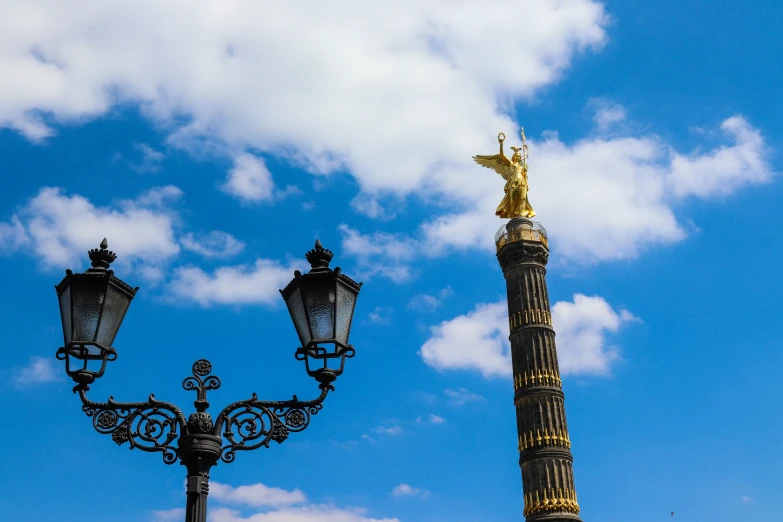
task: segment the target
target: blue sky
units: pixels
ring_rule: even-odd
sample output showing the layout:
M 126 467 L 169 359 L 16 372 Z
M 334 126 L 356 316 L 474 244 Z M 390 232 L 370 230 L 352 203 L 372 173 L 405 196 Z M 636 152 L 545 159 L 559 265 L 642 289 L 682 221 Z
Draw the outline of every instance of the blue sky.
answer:
M 0 365 L 6 424 L 0 439 L 7 451 L 0 508 L 9 520 L 99 520 L 159 522 L 182 519 L 184 470 L 95 433 L 53 354 L 62 341 L 54 290 L 66 268 L 86 269 L 86 251 L 108 236 L 118 276 L 140 288 L 115 343 L 120 355 L 90 392 L 94 400 L 142 400 L 150 393 L 188 409 L 193 397 L 179 387 L 195 359 L 209 357 L 224 386 L 210 396 L 213 411 L 253 393 L 270 400 L 318 395 L 316 384 L 293 357 L 297 338 L 279 294 L 318 237 L 347 274 L 363 282 L 350 339 L 358 352 L 306 432 L 213 469 L 210 502 L 214 522 L 503 522 L 523 519 L 504 303 L 505 286 L 491 239 L 503 222 L 492 214 L 502 195 L 502 179 L 472 163 L 472 154 L 492 154 L 501 129 L 513 143 L 524 124 L 530 144 L 530 200 L 550 235 L 549 282 L 582 519 L 609 522 L 772 520 L 782 519 L 779 443 L 783 431 L 779 308 L 783 304 L 780 159 L 781 8 L 774 2 L 404 1 L 382 6 L 364 2 L 113 2 L 4 0 L 0 32 L 0 155 L 4 189 L 0 194 L 0 266 L 5 270 L 6 355 Z

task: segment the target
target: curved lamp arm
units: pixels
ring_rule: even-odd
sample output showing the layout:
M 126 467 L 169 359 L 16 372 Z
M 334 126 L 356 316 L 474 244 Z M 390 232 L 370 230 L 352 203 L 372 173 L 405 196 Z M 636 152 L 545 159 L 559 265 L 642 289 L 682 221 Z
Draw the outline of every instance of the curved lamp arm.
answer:
M 82 410 L 92 419 L 93 426 L 98 432 L 111 435 L 113 441 L 120 445 L 128 441 L 131 449 L 136 448 L 148 452 L 161 452 L 164 463 L 171 464 L 177 461 L 176 448 L 171 444 L 179 437 L 178 430 L 183 432 L 187 429 L 185 415 L 173 404 L 156 400 L 152 394 L 146 402 L 115 402 L 112 396 L 105 402 L 93 402 L 87 398 L 85 386 L 77 386 L 76 390 L 83 404 Z
M 330 385 L 321 385 L 322 392 L 317 399 L 306 401 L 300 401 L 295 394 L 292 399 L 287 401 L 259 401 L 255 392 L 250 399 L 233 403 L 224 408 L 216 419 L 212 434 L 216 436 L 222 436 L 227 442 L 221 450 L 221 460 L 228 463 L 234 461 L 236 451 L 254 450 L 262 446 L 267 447 L 272 440 L 278 443 L 284 442 L 291 432 L 301 432 L 310 424 L 311 416 L 316 414 L 322 409 L 324 401 L 330 390 L 335 389 Z
M 220 459 L 228 463 L 234 460 L 237 451 L 246 451 L 268 446 L 272 440 L 281 443 L 287 439 L 290 433 L 303 431 L 309 424 L 312 416 L 319 412 L 328 393 L 335 389 L 329 384 L 320 384 L 321 394 L 315 399 L 301 402 L 295 394 L 290 401 L 260 401 L 255 393 L 249 399 L 232 403 L 222 410 L 213 424 L 211 417 L 206 411 L 209 405 L 206 397 L 207 391 L 218 389 L 221 383 L 218 377 L 211 375 L 211 363 L 202 359 L 193 364 L 192 375 L 183 381 L 183 389 L 196 391 L 197 398 L 194 404 L 197 410 L 188 420 L 178 407 L 170 403 L 156 400 L 152 394 L 146 402 L 117 402 L 110 396 L 107 402 L 90 401 L 86 395 L 89 385 L 77 385 L 74 390 L 78 393 L 83 404 L 82 410 L 92 419 L 94 428 L 100 433 L 109 434 L 118 445 L 128 442 L 131 449 L 136 448 L 148 452 L 161 452 L 165 464 L 172 464 L 187 457 L 174 442 L 183 435 L 211 434 L 220 448 Z

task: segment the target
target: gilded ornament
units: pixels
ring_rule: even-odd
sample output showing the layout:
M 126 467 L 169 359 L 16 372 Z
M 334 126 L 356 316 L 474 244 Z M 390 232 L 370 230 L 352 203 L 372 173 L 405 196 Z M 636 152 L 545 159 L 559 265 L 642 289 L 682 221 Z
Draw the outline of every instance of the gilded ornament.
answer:
M 524 501 L 525 505 L 523 513 L 525 517 L 532 515 L 543 513 L 564 512 L 578 514 L 580 510 L 576 497 L 575 490 L 568 488 L 545 488 L 539 491 L 529 492 L 524 494 Z
M 543 373 L 540 370 L 537 377 L 536 373 L 531 372 L 530 375 L 526 370 L 521 373 L 516 375 L 514 379 L 514 389 L 516 390 L 530 386 L 534 386 L 537 381 L 539 385 L 543 384 L 553 386 L 562 386 L 562 381 L 554 370 L 549 371 L 546 368 Z
M 500 147 L 499 153 L 491 156 L 485 155 L 477 155 L 473 156 L 474 161 L 484 167 L 490 168 L 502 176 L 506 181 L 504 188 L 505 195 L 496 210 L 496 215 L 502 218 L 513 218 L 518 217 L 533 218 L 536 214 L 528 200 L 528 186 L 527 167 L 528 149 L 523 127 L 521 131 L 522 148 L 510 147 L 514 152 L 510 159 L 503 153 L 503 143 L 506 135 L 502 132 L 498 134 L 498 140 Z
M 542 436 L 540 429 L 535 432 L 523 433 L 519 438 L 518 450 L 521 452 L 539 446 L 558 446 L 570 449 L 570 442 L 564 430 L 550 430 L 544 427 Z M 538 437 L 535 436 L 537 432 Z

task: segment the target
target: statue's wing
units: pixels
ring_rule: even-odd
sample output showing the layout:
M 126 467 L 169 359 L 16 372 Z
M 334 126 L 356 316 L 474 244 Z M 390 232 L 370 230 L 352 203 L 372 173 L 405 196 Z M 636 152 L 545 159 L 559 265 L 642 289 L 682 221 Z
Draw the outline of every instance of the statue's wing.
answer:
M 503 154 L 497 154 L 492 156 L 478 155 L 473 156 L 474 161 L 480 165 L 492 169 L 502 176 L 506 180 L 510 179 L 513 172 L 512 161 Z

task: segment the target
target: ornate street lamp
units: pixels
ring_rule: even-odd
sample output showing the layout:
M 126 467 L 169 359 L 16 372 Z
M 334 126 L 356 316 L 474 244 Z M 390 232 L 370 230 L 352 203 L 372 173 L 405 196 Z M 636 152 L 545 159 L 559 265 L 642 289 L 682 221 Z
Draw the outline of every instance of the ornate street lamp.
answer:
M 100 249 L 93 249 L 88 252 L 93 266 L 84 273 L 75 274 L 70 270 L 66 270 L 66 276 L 56 287 L 59 301 L 64 337 L 64 346 L 57 351 L 56 358 L 66 360 L 66 373 L 78 383 L 88 385 L 103 375 L 107 361 L 114 361 L 117 355 L 112 345 L 127 310 L 138 288 L 133 288 L 114 276 L 113 270 L 109 270 L 110 264 L 116 259 L 116 255 L 107 249 L 108 245 L 105 238 L 100 245 Z
M 319 382 L 320 397 L 309 401 L 299 401 L 295 395 L 291 401 L 260 401 L 254 393 L 249 399 L 233 403 L 224 408 L 214 420 L 208 412 L 207 391 L 220 388 L 220 379 L 212 374 L 211 362 L 201 358 L 192 365 L 192 375 L 183 381 L 183 389 L 196 391 L 195 410 L 187 419 L 176 405 L 156 400 L 152 394 L 146 402 L 116 402 L 110 397 L 106 403 L 93 402 L 86 397 L 91 384 L 104 374 L 107 362 L 115 360 L 118 355 L 112 344 L 136 290 L 117 278 L 109 267 L 116 257 L 104 239 L 99 248 L 88 251 L 93 267 L 78 275 L 67 269 L 65 278 L 56 286 L 63 326 L 64 344 L 57 352 L 57 358 L 65 361 L 66 372 L 76 383 L 73 391 L 79 394 L 83 407 L 98 432 L 110 435 L 119 446 L 125 443 L 147 452 L 160 452 L 165 464 L 180 462 L 187 467 L 187 485 L 186 522 L 206 522 L 209 469 L 220 460 L 230 464 L 238 452 L 268 447 L 271 441 L 282 443 L 291 433 L 305 430 L 312 416 L 320 411 L 328 392 L 334 390 L 332 383 L 343 371 L 346 358 L 352 357 L 356 351 L 348 342 L 355 304 L 361 285 L 342 274 L 339 268 L 329 269 L 333 253 L 323 248 L 319 240 L 306 256 L 312 268 L 306 275 L 295 271 L 295 277 L 282 292 L 301 342 L 295 353 L 297 360 L 304 360 L 307 372 Z
M 333 254 L 322 247 L 320 241 L 316 241 L 315 248 L 307 253 L 306 257 L 312 268 L 308 273 L 303 275 L 297 270 L 294 278 L 281 293 L 289 309 L 302 345 L 296 352 L 296 360 L 305 360 L 307 372 L 323 385 L 333 382 L 343 371 L 346 358 L 353 357 L 355 351 L 348 343 L 352 317 L 356 301 L 361 285 L 341 273 L 339 266 L 333 272 L 329 267 Z M 329 359 L 339 359 L 339 367 L 329 367 Z

